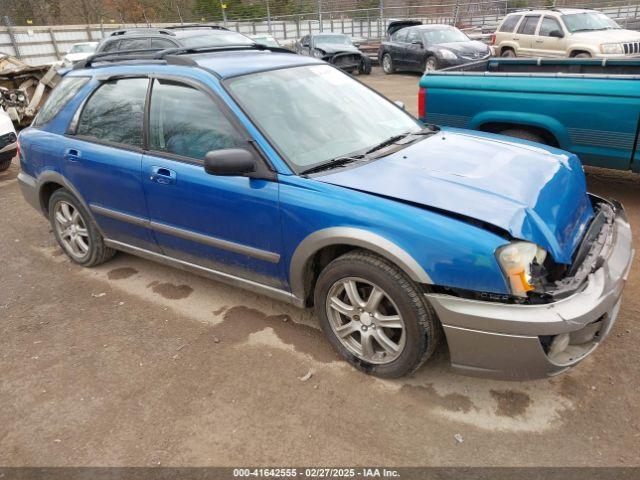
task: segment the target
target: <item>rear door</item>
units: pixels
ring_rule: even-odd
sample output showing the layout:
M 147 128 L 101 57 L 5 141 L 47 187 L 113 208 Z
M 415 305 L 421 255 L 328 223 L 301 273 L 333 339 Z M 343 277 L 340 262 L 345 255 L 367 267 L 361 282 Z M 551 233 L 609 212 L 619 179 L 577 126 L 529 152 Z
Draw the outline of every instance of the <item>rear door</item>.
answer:
M 403 28 L 393 34 L 389 43 L 389 51 L 392 57 L 393 62 L 396 67 L 406 68 L 405 50 L 407 49 L 407 37 L 409 32 L 409 28 Z
M 566 55 L 564 32 L 559 22 L 554 17 L 546 15 L 542 19 L 538 32 L 533 42 L 532 51 L 532 56 L 557 57 L 565 57 Z M 552 31 L 554 35 L 560 32 L 564 37 L 552 36 Z
M 153 82 L 149 112 L 148 149 L 143 158 L 143 183 L 154 235 L 164 254 L 200 266 L 277 287 L 283 286 L 279 260 L 282 246 L 277 182 L 240 176 L 217 176 L 206 173 L 203 166 L 205 154 L 210 151 L 232 148 L 254 149 L 247 140 L 247 135 L 221 100 L 206 87 L 190 81 L 158 78 Z
M 519 47 L 518 46 L 517 56 L 528 57 L 533 56 L 533 43 L 536 37 L 535 36 L 537 29 L 537 27 L 541 17 L 540 15 L 526 15 L 520 23 L 517 30 L 515 37 L 514 37 Z
M 64 173 L 88 204 L 106 238 L 148 250 L 157 250 L 157 246 L 147 225 L 148 217 L 141 181 L 142 150 L 143 140 L 142 136 L 145 102 L 149 80 L 145 78 L 124 78 L 103 82 L 87 99 L 77 119 L 75 128 L 66 136 L 63 166 Z

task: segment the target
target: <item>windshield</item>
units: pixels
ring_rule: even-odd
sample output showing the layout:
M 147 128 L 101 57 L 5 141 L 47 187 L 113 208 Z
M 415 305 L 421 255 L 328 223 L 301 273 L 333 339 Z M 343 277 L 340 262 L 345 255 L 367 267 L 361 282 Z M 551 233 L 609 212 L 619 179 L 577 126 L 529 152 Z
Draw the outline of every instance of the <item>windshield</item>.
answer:
M 349 37 L 344 35 L 317 35 L 313 38 L 315 43 L 333 44 L 340 45 L 353 45 Z
M 97 44 L 75 44 L 69 51 L 69 53 L 91 53 L 95 51 L 96 49 Z
M 423 127 L 414 119 L 395 105 L 334 67 L 326 65 L 315 65 L 256 73 L 236 78 L 229 82 L 229 89 L 236 100 L 245 110 L 249 116 L 298 172 L 338 157 L 345 156 L 376 145 L 390 137 L 408 132 L 419 132 Z
M 231 45 L 253 45 L 255 42 L 242 34 L 234 32 L 226 32 L 222 33 L 212 33 L 200 35 L 188 36 L 179 39 L 184 47 L 192 48 L 216 46 Z
M 563 15 L 563 19 L 567 28 L 571 32 L 599 30 L 614 29 L 619 29 L 620 27 L 616 22 L 602 13 L 594 12 L 585 12 L 583 13 L 571 14 Z
M 269 47 L 278 47 L 280 46 L 276 39 L 272 37 L 253 37 L 253 40 L 262 45 Z
M 428 29 L 423 32 L 428 44 L 440 44 L 447 43 L 466 42 L 471 40 L 463 33 L 459 30 L 455 28 L 444 28 L 442 29 Z

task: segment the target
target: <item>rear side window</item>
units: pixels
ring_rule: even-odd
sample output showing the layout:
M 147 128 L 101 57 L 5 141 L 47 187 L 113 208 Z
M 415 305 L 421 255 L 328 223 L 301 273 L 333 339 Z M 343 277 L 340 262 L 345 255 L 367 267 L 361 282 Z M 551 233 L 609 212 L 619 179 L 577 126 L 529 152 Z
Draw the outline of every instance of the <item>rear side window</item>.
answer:
M 108 42 L 101 48 L 99 53 L 108 52 L 114 52 L 118 50 L 118 45 L 119 47 L 120 40 L 114 40 L 116 41 L 112 41 Z
M 394 34 L 392 40 L 398 42 L 406 42 L 407 40 L 408 29 L 405 28 L 400 30 Z
M 518 22 L 522 17 L 519 15 L 511 15 L 513 16 L 508 16 L 502 24 L 499 29 L 500 32 L 506 32 L 510 33 L 513 32 Z
M 411 29 L 407 35 L 407 40 L 406 38 L 407 43 L 420 42 L 421 38 L 419 32 L 415 29 Z
M 128 78 L 105 83 L 96 90 L 88 100 L 80 116 L 76 134 L 102 141 L 117 143 L 142 148 L 142 139 L 144 108 L 148 82 L 147 78 Z
M 89 80 L 89 77 L 65 77 L 60 83 L 50 94 L 47 101 L 40 110 L 33 123 L 34 126 L 39 126 L 47 123 L 52 120 Z
M 208 151 L 246 146 L 246 142 L 224 114 L 218 105 L 204 92 L 186 85 L 169 81 L 156 80 L 153 87 L 150 110 L 150 125 L 149 148 L 156 151 L 165 152 L 202 161 Z
M 540 18 L 540 16 L 526 16 L 520 26 L 517 32 L 526 35 L 534 35 L 536 30 L 537 25 Z
M 540 26 L 539 33 L 540 36 L 549 36 L 550 32 L 556 30 L 562 32 L 562 28 L 561 28 L 559 23 L 553 18 L 548 17 L 544 17 Z

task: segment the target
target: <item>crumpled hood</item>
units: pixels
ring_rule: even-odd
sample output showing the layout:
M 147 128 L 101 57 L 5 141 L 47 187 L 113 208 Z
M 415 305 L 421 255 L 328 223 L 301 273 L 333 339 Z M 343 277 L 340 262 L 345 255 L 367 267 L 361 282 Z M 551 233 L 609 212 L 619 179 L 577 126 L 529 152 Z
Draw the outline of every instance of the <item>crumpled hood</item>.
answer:
M 313 46 L 315 48 L 323 51 L 327 54 L 346 53 L 360 53 L 359 49 L 354 45 L 344 45 L 346 44 L 339 45 L 328 43 L 315 42 Z
M 318 181 L 405 201 L 479 220 L 508 231 L 513 237 L 534 242 L 549 251 L 557 262 L 570 264 L 573 254 L 594 214 L 586 189 L 585 177 L 579 159 L 570 153 L 490 134 L 472 133 L 455 129 L 445 129 L 390 155 L 356 167 L 334 170 L 329 174 L 316 177 Z

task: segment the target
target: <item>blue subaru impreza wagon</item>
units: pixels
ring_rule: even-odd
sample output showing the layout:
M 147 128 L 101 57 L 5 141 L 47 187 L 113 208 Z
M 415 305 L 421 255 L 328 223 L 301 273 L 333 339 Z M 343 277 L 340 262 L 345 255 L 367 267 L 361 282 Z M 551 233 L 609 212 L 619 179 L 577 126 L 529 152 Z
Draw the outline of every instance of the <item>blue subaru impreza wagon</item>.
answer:
M 597 347 L 613 326 L 633 254 L 629 224 L 620 203 L 588 194 L 582 167 L 575 155 L 538 144 L 490 134 L 426 126 L 363 84 L 320 60 L 256 46 L 229 46 L 216 49 L 163 51 L 153 57 L 95 57 L 66 75 L 29 128 L 19 134 L 20 182 L 24 197 L 50 220 L 57 241 L 73 262 L 89 267 L 104 263 L 119 250 L 185 269 L 305 307 L 314 307 L 321 326 L 336 351 L 362 371 L 383 377 L 398 377 L 415 371 L 446 340 L 453 367 L 465 372 L 503 378 L 530 378 L 556 374 L 581 361 Z

